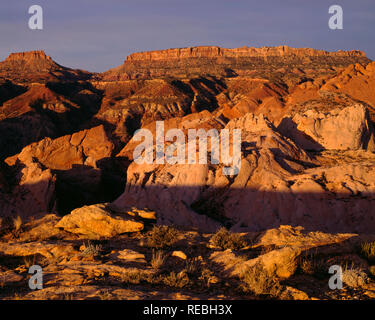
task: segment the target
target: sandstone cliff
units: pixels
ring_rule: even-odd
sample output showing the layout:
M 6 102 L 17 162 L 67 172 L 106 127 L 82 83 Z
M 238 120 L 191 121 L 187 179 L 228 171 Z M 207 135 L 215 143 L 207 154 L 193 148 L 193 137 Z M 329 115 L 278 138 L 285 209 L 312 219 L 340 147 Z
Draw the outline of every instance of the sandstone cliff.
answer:
M 275 72 L 282 78 L 286 71 L 292 74 L 287 75 L 290 79 L 295 70 L 308 70 L 312 73 L 330 73 L 330 68 L 341 68 L 353 63 L 366 63 L 370 62 L 362 51 L 347 51 L 329 52 L 321 50 L 307 49 L 297 49 L 283 46 L 277 47 L 252 48 L 247 47 L 231 49 L 216 47 L 197 47 L 136 53 L 129 56 L 122 66 L 110 70 L 98 76 L 102 80 L 111 81 L 133 79 L 163 78 L 167 77 L 186 78 L 207 75 L 222 77 L 231 77 L 240 75 L 257 76 L 261 74 L 268 77 Z M 289 79 L 295 82 L 297 80 Z

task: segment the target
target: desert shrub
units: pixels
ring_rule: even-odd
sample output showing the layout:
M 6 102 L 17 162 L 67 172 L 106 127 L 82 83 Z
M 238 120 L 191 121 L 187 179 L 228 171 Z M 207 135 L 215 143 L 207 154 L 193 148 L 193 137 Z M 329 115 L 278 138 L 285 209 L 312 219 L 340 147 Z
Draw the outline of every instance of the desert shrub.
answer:
M 348 286 L 354 288 L 356 288 L 364 286 L 369 280 L 369 279 L 366 273 L 360 268 L 356 267 L 352 266 L 347 266 L 343 268 L 342 273 L 342 282 L 346 284 Z
M 326 277 L 328 273 L 328 268 L 326 262 L 321 258 L 315 255 L 310 255 L 308 256 L 302 257 L 299 264 L 300 269 L 302 273 L 320 278 Z
M 85 243 L 85 247 L 81 254 L 83 256 L 99 256 L 103 249 L 101 244 L 96 245 L 90 242 L 86 244 Z
M 241 278 L 244 283 L 242 289 L 246 292 L 254 293 L 257 295 L 265 295 L 263 294 L 274 296 L 278 296 L 280 293 L 282 288 L 278 280 L 274 274 L 267 272 L 261 264 L 258 263 L 253 266 L 247 269 L 242 273 Z
M 210 287 L 211 280 L 214 278 L 214 274 L 213 271 L 207 268 L 202 268 L 201 273 L 199 277 L 199 280 L 202 281 L 205 286 Z
M 360 249 L 360 253 L 363 257 L 369 261 L 375 261 L 375 242 L 364 242 L 366 243 L 362 243 Z
M 150 232 L 148 236 L 148 244 L 150 247 L 157 248 L 163 248 L 172 246 L 177 240 L 179 233 L 175 228 L 168 226 L 154 226 L 152 230 Z
M 197 258 L 190 258 L 192 259 L 187 259 L 185 263 L 185 269 L 184 269 L 187 273 L 189 275 L 194 275 L 198 272 L 199 268 L 199 262 Z
M 176 273 L 172 271 L 169 275 L 164 278 L 164 284 L 171 287 L 180 288 L 185 287 L 189 282 L 189 278 L 186 272 L 181 272 L 177 274 Z
M 23 223 L 21 218 L 19 215 L 15 218 L 13 218 L 12 224 L 13 222 L 13 227 L 11 231 L 11 232 L 14 237 L 18 237 L 20 233 L 22 230 L 22 225 Z
M 232 233 L 226 229 L 227 228 L 222 227 L 211 237 L 210 242 L 211 244 L 224 250 L 228 249 L 237 250 L 247 246 L 248 244 L 247 242 L 240 234 Z
M 37 264 L 37 256 L 35 255 L 30 255 L 28 256 L 24 256 L 23 259 L 24 264 L 28 269 L 32 266 Z
M 121 281 L 124 283 L 131 284 L 138 284 L 142 282 L 152 282 L 152 275 L 142 270 L 136 269 L 132 270 L 130 270 L 122 275 L 121 277 Z
M 164 253 L 163 251 L 153 251 L 151 262 L 151 267 L 152 265 L 153 269 L 159 269 L 163 266 L 165 262 L 167 257 Z

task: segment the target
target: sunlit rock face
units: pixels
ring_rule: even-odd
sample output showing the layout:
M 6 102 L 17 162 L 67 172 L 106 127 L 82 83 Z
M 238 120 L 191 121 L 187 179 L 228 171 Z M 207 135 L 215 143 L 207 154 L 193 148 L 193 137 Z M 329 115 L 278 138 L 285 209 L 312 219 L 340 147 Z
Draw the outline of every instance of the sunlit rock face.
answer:
M 0 63 L 0 157 L 2 162 L 0 180 L 0 201 L 1 215 L 30 217 L 49 213 L 68 214 L 75 209 L 100 203 L 110 203 L 121 211 L 132 207 L 154 210 L 159 224 L 180 225 L 214 231 L 222 224 L 236 230 L 257 231 L 286 224 L 303 226 L 307 229 L 340 232 L 370 232 L 373 228 L 374 177 L 373 172 L 375 143 L 373 122 L 375 118 L 374 65 L 360 50 L 329 52 L 311 49 L 297 49 L 283 46 L 275 47 L 226 49 L 218 47 L 197 47 L 136 53 L 129 56 L 121 66 L 96 74 L 61 66 L 42 51 L 15 53 Z M 223 174 L 223 164 L 136 164 L 132 153 L 140 142 L 133 139 L 137 129 L 148 129 L 154 137 L 157 121 L 163 121 L 165 131 L 179 128 L 186 138 L 190 129 L 241 131 L 240 172 L 233 176 Z

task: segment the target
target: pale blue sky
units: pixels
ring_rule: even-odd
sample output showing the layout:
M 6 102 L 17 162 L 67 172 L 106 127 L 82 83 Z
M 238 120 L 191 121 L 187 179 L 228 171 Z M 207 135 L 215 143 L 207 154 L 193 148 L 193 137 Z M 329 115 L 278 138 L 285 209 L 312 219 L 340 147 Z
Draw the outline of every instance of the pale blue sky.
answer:
M 43 49 L 59 63 L 69 67 L 85 69 L 91 71 L 103 71 L 121 64 L 128 54 L 133 52 L 202 45 L 215 45 L 226 47 L 288 45 L 294 47 L 310 47 L 332 51 L 358 49 L 365 51 L 370 59 L 375 59 L 375 0 L 260 0 L 67 0 L 0 0 L 0 60 L 6 58 L 10 52 Z M 34 4 L 41 5 L 44 10 L 44 31 L 33 31 L 28 28 L 28 7 Z M 328 7 L 333 4 L 340 4 L 344 10 L 344 29 L 333 31 L 328 28 Z

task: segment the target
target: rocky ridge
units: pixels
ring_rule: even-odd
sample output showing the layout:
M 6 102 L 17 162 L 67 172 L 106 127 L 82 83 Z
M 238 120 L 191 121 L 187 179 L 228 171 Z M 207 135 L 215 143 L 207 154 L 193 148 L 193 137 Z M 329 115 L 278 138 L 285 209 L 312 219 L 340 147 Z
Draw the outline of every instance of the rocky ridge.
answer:
M 368 241 L 374 241 L 375 148 L 374 137 L 375 102 L 374 91 L 374 64 L 361 51 L 331 52 L 309 49 L 295 49 L 283 46 L 272 48 L 240 48 L 198 47 L 131 54 L 120 67 L 95 75 L 62 67 L 41 51 L 13 54 L 0 64 L 0 159 L 0 297 L 7 299 L 27 298 L 144 299 L 170 298 L 175 299 L 258 299 L 262 298 L 295 299 L 373 299 L 375 295 L 373 280 L 373 260 L 359 249 Z M 237 176 L 223 176 L 222 165 L 135 164 L 132 154 L 138 143 L 132 137 L 138 128 L 148 129 L 155 135 L 155 122 L 163 119 L 166 131 L 177 127 L 186 135 L 189 129 L 242 129 L 241 170 Z M 327 289 L 327 267 L 332 264 L 353 265 L 347 274 L 355 277 L 345 281 L 345 290 L 335 293 Z M 32 292 L 26 290 L 28 264 L 36 262 L 43 266 L 46 281 L 44 290 Z M 165 256 L 161 265 L 157 266 L 157 249 Z

